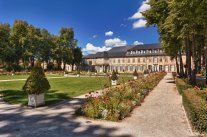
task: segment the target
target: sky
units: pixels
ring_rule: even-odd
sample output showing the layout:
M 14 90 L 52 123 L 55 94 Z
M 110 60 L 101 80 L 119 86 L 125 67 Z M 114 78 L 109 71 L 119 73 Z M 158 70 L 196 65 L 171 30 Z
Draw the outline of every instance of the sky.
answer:
M 36 27 L 44 28 L 48 30 L 51 34 L 59 35 L 59 31 L 61 27 L 69 27 L 73 28 L 75 33 L 75 37 L 78 41 L 78 46 L 81 47 L 84 54 L 85 55 L 108 50 L 114 47 L 127 45 L 129 46 L 139 44 L 146 44 L 159 43 L 159 35 L 156 28 L 152 26 L 148 28 L 145 27 L 146 21 L 141 13 L 151 8 L 147 3 L 150 0 L 0 0 L 0 23 L 9 23 L 12 25 L 16 19 L 20 20 L 24 20 Z

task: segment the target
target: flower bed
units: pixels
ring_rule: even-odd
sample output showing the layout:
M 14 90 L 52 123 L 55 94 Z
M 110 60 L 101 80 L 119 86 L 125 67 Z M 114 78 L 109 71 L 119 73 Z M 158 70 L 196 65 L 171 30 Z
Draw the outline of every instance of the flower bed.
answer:
M 131 111 L 135 108 L 135 106 L 141 105 L 141 103 L 144 99 L 147 94 L 153 89 L 166 74 L 167 73 L 161 72 L 163 73 L 159 73 L 153 74 L 147 77 L 138 79 L 139 80 L 128 82 L 130 83 L 120 85 L 120 86 L 114 88 L 110 88 L 105 91 L 102 96 L 97 96 L 93 94 L 89 94 L 84 104 L 81 108 L 80 111 L 82 115 L 92 118 L 97 119 L 104 119 L 112 121 L 117 121 L 122 119 L 129 115 Z

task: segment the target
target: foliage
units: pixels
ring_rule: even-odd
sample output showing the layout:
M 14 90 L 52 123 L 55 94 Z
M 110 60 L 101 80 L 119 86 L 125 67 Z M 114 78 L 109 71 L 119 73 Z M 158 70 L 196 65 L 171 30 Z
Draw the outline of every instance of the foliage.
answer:
M 138 76 L 138 74 L 136 68 L 134 72 L 133 71 L 133 76 L 139 77 Z
M 114 88 L 110 88 L 106 90 L 105 91 L 101 96 L 97 93 L 91 93 L 87 95 L 87 99 L 83 106 L 82 106 L 80 110 L 82 114 L 88 117 L 96 119 L 104 119 L 112 121 L 117 121 L 122 119 L 128 116 L 130 113 L 135 107 L 140 105 L 144 98 L 148 93 L 148 92 L 154 88 L 165 75 L 166 73 L 158 73 L 156 74 L 152 74 L 150 77 L 142 78 L 136 81 L 130 81 L 127 85 L 123 83 L 123 84 L 119 86 Z
M 190 85 L 186 83 L 183 79 L 177 78 L 175 79 L 177 80 L 175 80 L 178 91 L 180 94 L 183 94 L 183 91 L 191 87 Z
M 183 98 L 183 102 L 186 112 L 187 110 L 188 117 L 189 117 L 192 124 L 195 129 L 201 132 L 207 132 L 207 100 L 203 99 L 200 95 L 199 97 L 199 92 L 203 92 L 202 91 L 195 89 L 189 89 L 185 91 L 184 90 Z M 205 95 L 207 95 L 207 92 L 205 92 Z
M 113 80 L 118 80 L 118 78 L 117 73 L 113 70 L 111 78 Z
M 27 80 L 24 86 L 23 85 L 23 90 L 29 94 L 39 94 L 47 92 L 50 88 L 50 86 L 49 82 L 46 77 L 43 70 L 40 65 L 35 65 L 35 66 L 32 70 L 30 75 Z
M 82 53 L 81 49 L 77 45 L 77 40 L 74 39 L 74 32 L 72 28 L 61 28 L 58 36 L 50 34 L 46 29 L 41 29 L 29 24 L 25 21 L 19 20 L 15 20 L 12 27 L 8 23 L 0 24 L 0 60 L 4 62 L 4 67 L 11 71 L 20 71 L 14 66 L 20 66 L 20 61 L 24 70 L 34 66 L 35 59 L 49 65 L 48 69 L 51 70 L 57 69 L 58 70 L 62 69 L 61 66 L 62 62 L 64 65 L 64 70 L 66 65 L 67 64 L 76 65 L 78 66 L 81 62 L 82 57 Z M 51 61 L 56 62 L 57 66 L 52 67 Z

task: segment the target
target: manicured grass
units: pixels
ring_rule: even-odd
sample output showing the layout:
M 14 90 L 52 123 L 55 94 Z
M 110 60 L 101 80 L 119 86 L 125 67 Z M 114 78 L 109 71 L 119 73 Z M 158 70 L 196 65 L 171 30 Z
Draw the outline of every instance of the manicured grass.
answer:
M 0 80 L 4 80 L 15 79 L 27 79 L 29 75 L 13 75 L 15 76 L 9 75 L 0 75 Z M 46 75 L 48 78 L 53 77 L 61 77 L 64 75 L 52 74 L 46 74 Z
M 46 104 L 50 104 L 59 101 L 72 98 L 89 92 L 104 88 L 104 86 L 109 85 L 109 81 L 108 77 L 65 77 L 61 78 L 49 79 L 49 80 L 51 87 L 50 91 L 46 94 Z M 0 94 L 3 94 L 4 97 L 3 97 L 5 101 L 9 103 L 20 104 L 24 105 L 27 104 L 27 95 L 26 93 L 22 91 L 22 86 L 24 85 L 25 81 L 14 81 L 12 82 L 0 82 Z M 119 80 L 121 82 L 126 81 L 133 78 L 129 77 L 120 77 Z M 4 77 L 7 78 L 9 77 Z

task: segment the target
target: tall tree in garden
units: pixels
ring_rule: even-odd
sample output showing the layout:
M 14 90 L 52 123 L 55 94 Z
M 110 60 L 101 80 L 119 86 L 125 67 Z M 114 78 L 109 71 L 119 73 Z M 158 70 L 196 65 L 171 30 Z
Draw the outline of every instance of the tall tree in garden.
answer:
M 62 59 L 64 67 L 63 69 L 65 69 L 66 64 L 70 64 L 72 62 L 73 58 L 73 50 L 76 46 L 76 42 L 77 43 L 75 39 L 74 41 L 74 32 L 72 28 L 61 28 L 60 33 L 60 43 L 59 43 L 61 47 L 62 51 Z
M 27 39 L 28 23 L 26 21 L 16 20 L 15 21 L 12 28 L 11 35 L 11 43 L 13 48 L 15 52 L 15 62 L 18 66 L 19 64 L 19 62 L 21 58 L 24 63 L 25 57 L 24 59 L 25 55 L 24 57 L 26 50 L 27 52 L 26 48 L 28 43 Z
M 13 65 L 14 59 L 14 51 L 10 44 L 10 34 L 11 28 L 10 30 L 10 25 L 6 23 L 7 24 L 0 24 L 0 60 L 5 63 L 6 63 L 7 67 L 7 68 L 11 68 L 12 63 Z
M 72 71 L 75 64 L 78 69 L 79 71 L 80 68 L 79 67 L 81 63 L 83 55 L 82 56 L 82 51 L 80 47 L 77 47 L 73 49 L 73 54 L 72 67 Z
M 52 36 L 46 29 L 42 29 L 41 32 L 40 47 L 39 52 L 41 60 L 42 61 L 44 62 L 48 65 L 49 62 L 52 57 L 52 47 L 55 45 L 53 45 L 54 43 L 52 41 Z

